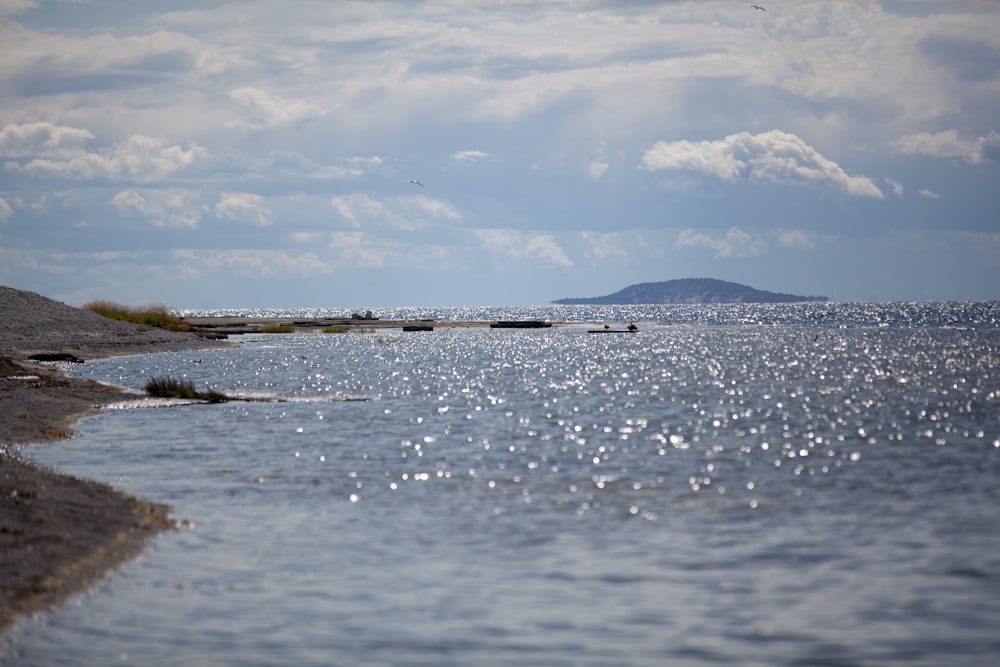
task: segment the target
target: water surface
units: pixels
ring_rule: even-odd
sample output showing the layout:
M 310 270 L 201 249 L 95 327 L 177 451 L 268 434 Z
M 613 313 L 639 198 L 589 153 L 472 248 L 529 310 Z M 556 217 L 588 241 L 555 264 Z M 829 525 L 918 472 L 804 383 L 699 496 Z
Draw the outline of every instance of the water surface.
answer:
M 602 311 L 599 321 L 641 320 L 638 334 L 590 335 L 583 326 L 535 330 L 441 330 L 427 333 L 303 334 L 242 337 L 238 349 L 137 356 L 87 363 L 81 374 L 139 390 L 149 377 L 168 375 L 233 394 L 295 400 L 116 410 L 82 424 L 82 435 L 66 443 L 22 450 L 37 461 L 168 504 L 186 527 L 158 538 L 144 555 L 70 608 L 19 628 L 3 664 L 422 665 L 987 665 L 1000 653 L 1000 334 L 997 304 L 810 304 L 810 308 L 737 307 L 653 313 Z M 548 311 L 550 319 L 587 321 L 591 311 Z

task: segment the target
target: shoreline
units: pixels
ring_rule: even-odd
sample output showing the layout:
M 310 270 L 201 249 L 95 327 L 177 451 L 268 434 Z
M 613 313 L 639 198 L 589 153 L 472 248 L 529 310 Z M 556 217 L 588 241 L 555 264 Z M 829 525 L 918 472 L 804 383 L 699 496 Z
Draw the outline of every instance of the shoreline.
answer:
M 58 446 L 58 441 L 74 436 L 74 426 L 80 419 L 99 414 L 106 406 L 135 398 L 130 394 L 95 381 L 66 377 L 59 368 L 42 364 L 31 365 L 6 357 L 0 357 L 0 526 L 0 656 L 8 633 L 18 622 L 37 613 L 54 611 L 76 596 L 91 590 L 120 566 L 140 555 L 152 537 L 175 526 L 169 505 L 150 501 L 118 490 L 109 485 L 63 473 L 25 460 L 17 449 L 39 446 Z M 20 368 L 18 376 L 9 372 Z
M 0 286 L 0 657 L 6 649 L 9 637 L 18 623 L 36 614 L 55 611 L 72 599 L 94 589 L 122 565 L 140 555 L 153 537 L 174 527 L 169 506 L 122 492 L 104 483 L 87 480 L 36 465 L 20 456 L 18 449 L 35 446 L 58 446 L 58 441 L 74 436 L 74 424 L 114 403 L 134 399 L 134 395 L 94 381 L 67 376 L 58 365 L 30 360 L 35 354 L 59 354 L 85 360 L 148 353 L 212 348 L 230 345 L 193 334 L 158 330 L 113 320 L 27 292 Z

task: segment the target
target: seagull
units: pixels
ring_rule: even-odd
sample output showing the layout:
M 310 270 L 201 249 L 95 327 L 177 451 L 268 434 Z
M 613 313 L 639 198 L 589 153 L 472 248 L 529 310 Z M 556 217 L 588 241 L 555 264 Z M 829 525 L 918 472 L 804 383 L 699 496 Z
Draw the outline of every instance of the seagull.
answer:
M 748 6 L 758 10 L 765 11 L 766 13 L 766 9 L 764 7 L 754 4 L 752 4 Z
M 409 179 L 409 183 L 415 184 L 421 187 L 425 187 L 422 183 L 415 179 Z

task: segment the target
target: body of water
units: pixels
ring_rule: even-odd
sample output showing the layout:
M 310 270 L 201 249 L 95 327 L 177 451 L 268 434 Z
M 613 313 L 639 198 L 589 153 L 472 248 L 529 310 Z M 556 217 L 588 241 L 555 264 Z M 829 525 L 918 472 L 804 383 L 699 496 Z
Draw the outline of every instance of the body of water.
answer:
M 638 334 L 592 335 L 585 325 L 533 330 L 463 329 L 416 333 L 283 334 L 240 337 L 238 348 L 129 357 L 90 362 L 73 373 L 140 390 L 151 376 L 179 377 L 229 394 L 285 400 L 111 410 L 84 423 L 72 441 L 21 450 L 32 460 L 173 506 L 184 527 L 157 538 L 140 558 L 58 613 L 21 625 L 2 659 L 9 665 L 946 665 L 993 665 L 1000 651 L 1000 303 L 937 304 L 816 304 L 765 306 L 398 310 L 379 316 L 640 322 Z M 329 316 L 320 310 L 296 312 L 296 316 Z

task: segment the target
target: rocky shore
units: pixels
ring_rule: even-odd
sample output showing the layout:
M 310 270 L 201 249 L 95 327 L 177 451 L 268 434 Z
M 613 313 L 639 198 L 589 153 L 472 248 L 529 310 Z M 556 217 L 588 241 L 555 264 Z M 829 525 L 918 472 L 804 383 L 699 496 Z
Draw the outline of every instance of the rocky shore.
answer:
M 191 334 L 172 332 L 119 322 L 24 291 L 0 286 L 0 637 L 22 616 L 54 608 L 71 596 L 86 590 L 112 569 L 138 554 L 151 537 L 172 526 L 168 507 L 119 492 L 109 486 L 65 475 L 27 463 L 17 455 L 17 445 L 57 440 L 71 436 L 74 422 L 106 405 L 134 397 L 96 382 L 66 377 L 56 364 L 31 360 L 63 356 L 84 361 L 103 357 L 202 348 L 226 344 Z

